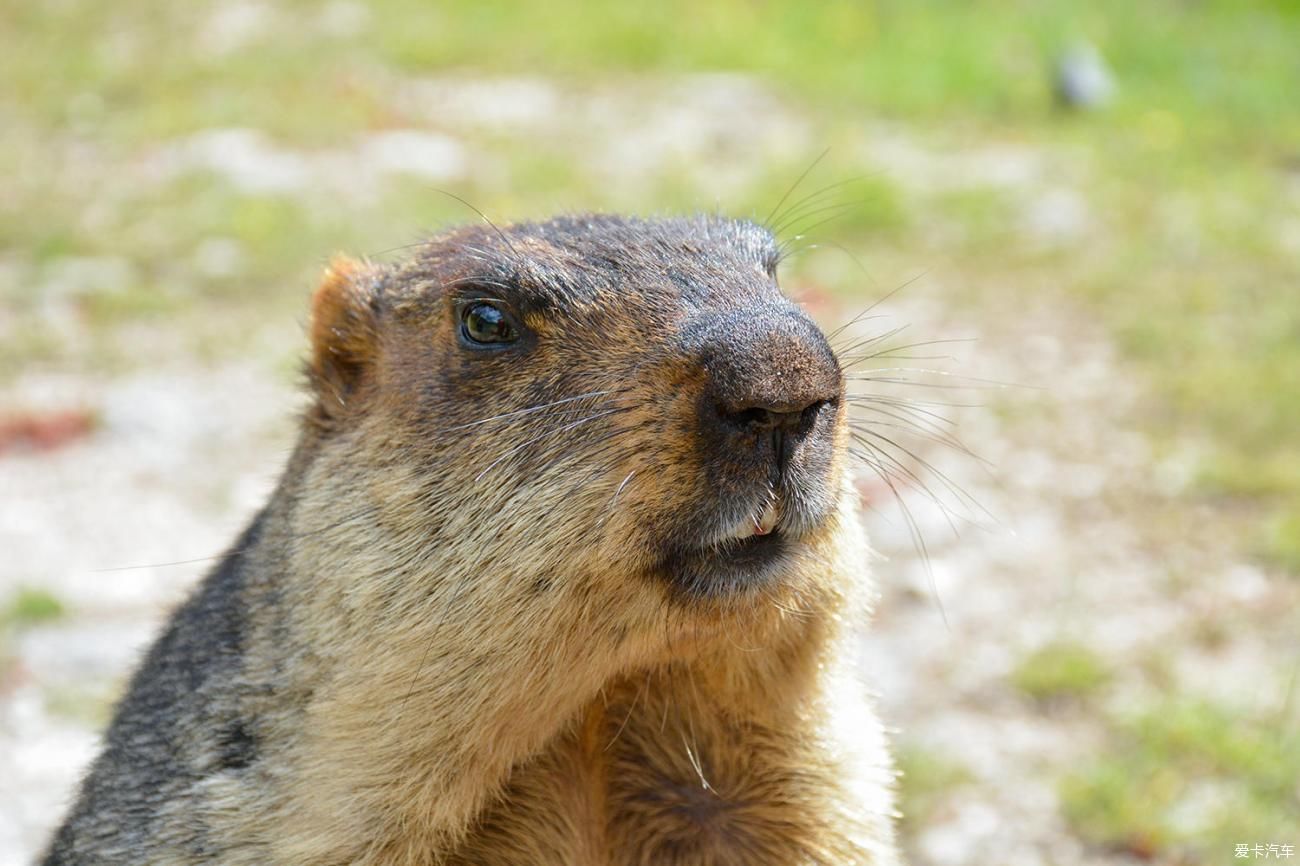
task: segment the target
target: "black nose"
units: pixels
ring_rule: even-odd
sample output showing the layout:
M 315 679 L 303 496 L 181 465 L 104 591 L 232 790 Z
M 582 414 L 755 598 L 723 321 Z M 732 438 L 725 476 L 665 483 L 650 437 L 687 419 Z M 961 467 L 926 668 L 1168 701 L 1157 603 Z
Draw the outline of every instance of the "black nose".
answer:
M 832 351 L 823 334 L 807 316 L 793 306 L 772 306 L 726 314 L 710 322 L 701 351 L 708 382 L 707 400 L 711 402 L 721 432 L 741 447 L 747 440 L 758 443 L 770 441 L 776 446 L 778 463 L 787 459 L 790 448 L 798 445 L 813 428 L 821 410 L 839 401 L 841 387 L 840 370 Z

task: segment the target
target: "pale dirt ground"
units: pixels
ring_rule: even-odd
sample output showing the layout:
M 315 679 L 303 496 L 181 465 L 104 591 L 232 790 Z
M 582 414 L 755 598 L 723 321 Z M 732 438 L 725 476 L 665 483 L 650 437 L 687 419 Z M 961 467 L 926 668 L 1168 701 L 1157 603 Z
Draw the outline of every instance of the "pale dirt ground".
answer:
M 939 866 L 998 863 L 1028 866 L 1127 862 L 1124 856 L 1087 849 L 1070 834 L 1057 810 L 1055 778 L 1096 752 L 1099 733 L 1086 715 L 1037 707 L 1008 685 L 1008 674 L 1026 651 L 1065 635 L 1095 648 L 1118 672 L 1108 700 L 1124 703 L 1141 688 L 1137 669 L 1155 648 L 1172 647 L 1174 676 L 1195 681 L 1228 700 L 1273 700 L 1269 661 L 1294 646 L 1271 625 L 1275 613 L 1297 603 L 1296 588 L 1239 558 L 1219 515 L 1179 498 L 1187 479 L 1181 461 L 1155 454 L 1135 425 L 1146 396 L 1098 326 L 1054 299 L 1014 296 L 976 308 L 949 309 L 942 299 L 957 287 L 936 276 L 886 307 L 920 337 L 974 336 L 951 369 L 1028 387 L 949 393 L 959 403 L 970 392 L 985 407 L 949 410 L 965 443 L 989 462 L 991 469 L 916 442 L 997 519 L 987 528 L 967 528 L 956 538 L 920 496 L 907 494 L 927 541 L 933 585 L 901 519 L 870 480 L 863 487 L 881 506 L 865 518 L 882 558 L 874 566 L 883 597 L 862 649 L 866 678 L 899 741 L 965 764 L 972 778 L 948 792 L 907 840 L 914 862 Z M 46 587 L 69 605 L 67 618 L 17 633 L 0 703 L 0 864 L 25 862 L 38 850 L 95 750 L 104 702 L 115 693 L 170 607 L 192 586 L 267 494 L 289 449 L 299 399 L 285 361 L 303 344 L 296 321 L 264 325 L 266 352 L 237 361 L 203 363 L 177 350 L 173 361 L 113 378 L 32 373 L 0 388 L 0 407 L 93 409 L 102 423 L 91 436 L 53 452 L 0 456 L 0 599 L 22 586 Z M 755 131 L 742 120 L 763 113 L 767 143 L 781 151 L 816 152 L 806 124 L 748 82 L 718 78 L 717 87 L 664 88 L 636 101 L 636 121 L 613 119 L 609 93 L 567 93 L 540 82 L 424 82 L 394 89 L 449 120 L 443 128 L 522 128 L 543 136 L 556 105 L 586 112 L 601 128 L 578 155 L 597 171 L 625 180 L 672 155 L 708 148 L 715 162 L 701 168 L 724 200 L 734 150 Z M 1053 242 L 1076 235 L 1087 220 L 1076 193 L 1042 177 L 1042 155 L 1007 151 L 956 155 L 927 149 L 896 129 L 882 129 L 870 139 L 875 160 L 915 193 L 964 184 L 974 168 L 982 178 L 1025 190 L 1023 230 Z M 254 132 L 232 138 L 207 137 L 168 151 L 230 173 L 238 182 L 295 188 L 313 168 L 308 156 L 267 152 Z M 418 166 L 419 138 L 360 148 L 351 158 Z M 492 168 L 453 162 L 463 150 L 452 144 L 439 151 L 443 175 Z M 1224 624 L 1227 633 L 1209 649 L 1192 638 L 1210 620 Z M 473 84 L 475 99 L 457 97 Z

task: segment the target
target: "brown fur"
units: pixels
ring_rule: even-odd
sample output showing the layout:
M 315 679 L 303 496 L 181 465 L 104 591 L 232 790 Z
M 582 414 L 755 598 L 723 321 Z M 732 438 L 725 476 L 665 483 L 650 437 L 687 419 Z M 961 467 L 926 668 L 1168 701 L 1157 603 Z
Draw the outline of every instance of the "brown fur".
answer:
M 826 505 L 770 579 L 675 585 L 656 551 L 701 501 L 712 506 L 729 477 L 701 456 L 697 418 L 713 375 L 666 337 L 753 307 L 792 317 L 769 275 L 767 235 L 750 226 L 712 219 L 660 224 L 587 217 L 594 228 L 568 222 L 450 233 L 400 268 L 334 262 L 313 297 L 309 372 L 316 393 L 296 454 L 266 512 L 205 592 L 227 574 L 238 633 L 223 654 L 233 660 L 195 688 L 212 692 L 201 709 L 145 710 L 143 671 L 109 733 L 109 745 L 47 861 L 265 864 L 893 864 L 891 770 L 884 739 L 853 674 L 852 622 L 867 609 L 866 548 L 855 512 L 847 462 L 847 426 L 837 406 L 826 435 L 831 462 L 806 488 L 808 514 Z M 110 784 L 132 773 L 127 728 L 152 711 L 185 746 L 158 766 L 185 765 L 185 781 L 164 784 L 136 840 L 104 822 L 145 812 L 137 802 L 117 803 Z M 467 352 L 457 341 L 457 289 L 486 292 L 506 280 L 531 292 L 519 315 L 535 343 L 518 353 Z M 781 351 L 762 345 L 776 387 L 816 375 L 798 336 Z M 202 592 L 172 626 L 183 638 L 188 618 L 203 626 Z M 172 665 L 167 635 L 146 664 Z M 700 332 L 709 347 L 731 338 L 729 326 Z M 583 231 L 610 241 L 593 251 Z M 664 290 L 664 267 L 683 289 Z

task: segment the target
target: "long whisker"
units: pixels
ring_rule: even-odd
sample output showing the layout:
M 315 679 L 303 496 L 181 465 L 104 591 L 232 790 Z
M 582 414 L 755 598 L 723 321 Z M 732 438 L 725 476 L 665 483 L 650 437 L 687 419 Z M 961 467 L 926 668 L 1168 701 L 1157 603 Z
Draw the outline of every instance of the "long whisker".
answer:
M 507 292 L 515 288 L 503 281 L 480 275 L 472 275 L 448 281 L 442 284 L 443 288 L 458 288 L 462 286 L 493 286 Z M 465 299 L 466 300 L 498 300 L 491 298 Z
M 909 329 L 911 324 L 904 324 L 874 335 L 858 338 L 858 340 L 850 345 L 837 351 L 837 357 L 842 364 L 848 361 L 852 361 L 867 356 L 855 354 L 866 347 L 879 344 Z
M 918 398 L 905 397 L 884 393 L 860 393 L 846 395 L 845 400 L 854 405 L 864 405 L 876 404 L 914 408 L 918 411 L 922 411 L 922 407 L 965 408 L 985 408 L 985 404 L 963 403 L 948 401 L 925 400 Z M 951 419 L 929 410 L 924 410 L 926 415 L 931 415 L 935 422 L 948 426 L 955 426 L 955 422 Z M 908 382 L 908 386 L 919 384 Z
M 932 443 L 947 446 L 976 461 L 986 466 L 992 466 L 989 462 L 971 450 L 958 439 L 950 434 L 935 433 L 919 425 L 918 422 L 885 412 L 879 413 L 898 420 L 893 422 L 874 420 L 870 422 L 870 427 L 884 427 L 899 430 L 910 433 Z M 860 430 L 865 429 L 865 425 L 854 424 L 854 430 Z
M 868 375 L 875 372 L 913 372 L 919 374 L 936 376 L 961 381 L 972 382 L 995 388 L 1007 389 L 1012 388 L 1021 389 L 1044 390 L 1041 386 L 1037 386 L 1006 382 L 962 375 L 943 370 L 928 368 L 902 367 L 892 367 L 888 368 L 872 368 L 862 373 L 849 376 L 850 379 Z M 922 385 L 927 383 L 918 382 L 914 380 L 900 380 L 909 385 Z M 936 387 L 944 387 L 957 388 L 970 386 L 942 385 Z
M 854 374 L 845 378 L 850 381 L 872 382 L 887 385 L 901 385 L 910 388 L 923 388 L 945 390 L 972 390 L 976 391 L 989 390 L 1000 386 L 964 385 L 924 382 L 905 377 L 878 377 Z M 985 404 L 971 403 L 958 403 L 947 401 L 928 401 L 910 398 L 895 398 L 917 405 L 927 405 L 960 408 L 985 408 Z M 868 394 L 849 395 L 849 399 L 872 396 Z
M 616 502 L 626 486 L 627 486 L 635 475 L 638 470 L 632 469 L 618 486 L 610 500 L 605 512 L 597 526 L 603 525 L 608 518 L 613 513 Z
M 609 742 L 602 751 L 607 751 L 613 747 L 627 726 L 644 692 L 649 690 L 650 671 L 647 671 L 645 679 L 635 696 L 623 721 Z
M 800 233 L 781 245 L 780 257 L 786 257 L 794 251 L 796 242 L 803 240 L 813 231 L 842 217 L 852 209 L 850 205 L 831 206 L 824 209 L 834 211 L 831 215 L 801 229 Z
M 787 190 L 768 215 L 763 221 L 764 224 L 770 224 L 773 218 L 784 204 L 789 197 L 799 186 L 803 181 L 830 152 L 830 148 L 826 147 L 798 177 L 794 182 Z
M 944 435 L 950 435 L 950 428 L 955 428 L 956 424 L 953 420 L 927 407 L 936 406 L 969 408 L 970 404 L 953 404 L 940 401 L 926 401 L 880 394 L 859 394 L 850 396 L 849 403 L 865 411 L 881 411 L 880 406 L 889 407 L 888 411 L 900 413 L 915 422 Z
M 979 338 L 949 338 L 921 341 L 882 348 L 876 352 L 849 358 L 850 363 L 842 366 L 847 367 L 854 366 L 865 361 L 879 358 L 890 359 L 895 353 L 912 349 L 937 345 L 960 344 L 976 342 Z
M 851 209 L 855 203 L 851 201 L 832 202 L 814 201 L 790 214 L 782 224 L 773 227 L 772 231 L 778 235 L 796 225 L 800 220 L 814 217 L 824 213 L 838 212 Z M 797 239 L 805 236 L 811 226 L 803 229 L 795 236 L 785 242 L 786 245 Z
M 595 420 L 629 410 L 633 407 L 618 407 L 611 409 L 605 410 L 578 420 L 547 431 L 511 448 L 483 469 L 475 478 L 476 482 L 482 479 L 484 475 L 514 454 L 543 439 L 578 427 Z
M 873 285 L 879 285 L 876 277 L 862 262 L 859 257 L 842 244 L 831 240 L 823 239 L 815 243 L 809 244 L 803 249 L 810 250 L 819 249 L 825 247 L 834 249 L 844 254 L 863 274 Z M 785 261 L 783 257 L 778 257 L 777 262 Z
M 896 504 L 904 517 L 913 545 L 920 555 L 931 591 L 946 629 L 951 630 L 942 600 L 939 594 L 930 559 L 928 548 L 916 520 L 890 475 L 879 462 L 867 453 L 854 449 L 854 454 L 865 461 L 892 493 Z M 868 443 L 866 447 L 877 453 L 878 449 Z
M 856 316 L 837 328 L 827 335 L 829 341 L 833 342 L 843 332 L 853 325 L 863 320 L 863 317 L 870 313 L 879 306 L 911 286 L 929 273 L 928 269 L 907 280 L 872 303 Z
M 457 201 L 477 214 L 498 236 L 517 260 L 520 258 L 518 252 L 504 231 L 488 218 L 484 212 L 460 196 L 445 189 L 434 187 L 435 191 Z
M 534 413 L 549 408 L 582 400 L 619 393 L 624 389 L 608 389 L 610 390 L 595 391 L 569 397 L 558 400 L 484 418 L 475 421 L 453 426 L 446 428 L 448 432 L 476 426 L 487 423 Z
M 889 437 L 875 431 L 867 430 L 862 432 L 875 439 L 891 446 L 915 461 L 929 473 L 939 480 L 942 484 L 964 507 L 983 514 L 996 524 L 996 519 L 984 506 L 967 491 L 931 463 L 895 441 Z M 955 515 L 962 519 L 964 515 Z
M 854 438 L 862 447 L 871 449 L 883 467 L 889 470 L 889 474 L 900 481 L 907 481 L 928 500 L 938 508 L 955 536 L 957 532 L 951 511 L 938 495 L 913 471 L 900 461 L 898 457 L 873 444 L 867 439 L 854 434 Z
M 775 223 L 771 219 L 763 221 L 772 233 L 779 236 L 789 226 L 801 218 L 801 211 L 805 211 L 810 207 L 824 200 L 828 194 L 840 190 L 866 178 L 871 175 L 864 174 L 847 178 L 827 185 L 806 195 L 794 203 L 790 207 Z M 839 203 L 845 205 L 853 205 L 853 200 Z
M 135 565 L 94 569 L 89 573 L 106 573 L 187 565 L 209 562 L 222 558 L 223 554 L 217 554 L 208 556 L 191 559 Z M 242 549 L 228 552 L 234 554 L 242 553 Z

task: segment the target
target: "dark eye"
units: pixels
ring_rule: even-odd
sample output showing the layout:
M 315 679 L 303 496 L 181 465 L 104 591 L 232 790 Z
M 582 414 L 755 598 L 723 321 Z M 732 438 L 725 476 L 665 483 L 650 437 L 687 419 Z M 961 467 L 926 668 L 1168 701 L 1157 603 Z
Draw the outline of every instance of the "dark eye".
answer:
M 469 343 L 477 345 L 497 345 L 513 343 L 518 339 L 518 334 L 506 313 L 498 307 L 489 302 L 477 301 L 466 304 L 461 310 L 461 330 L 464 337 Z

